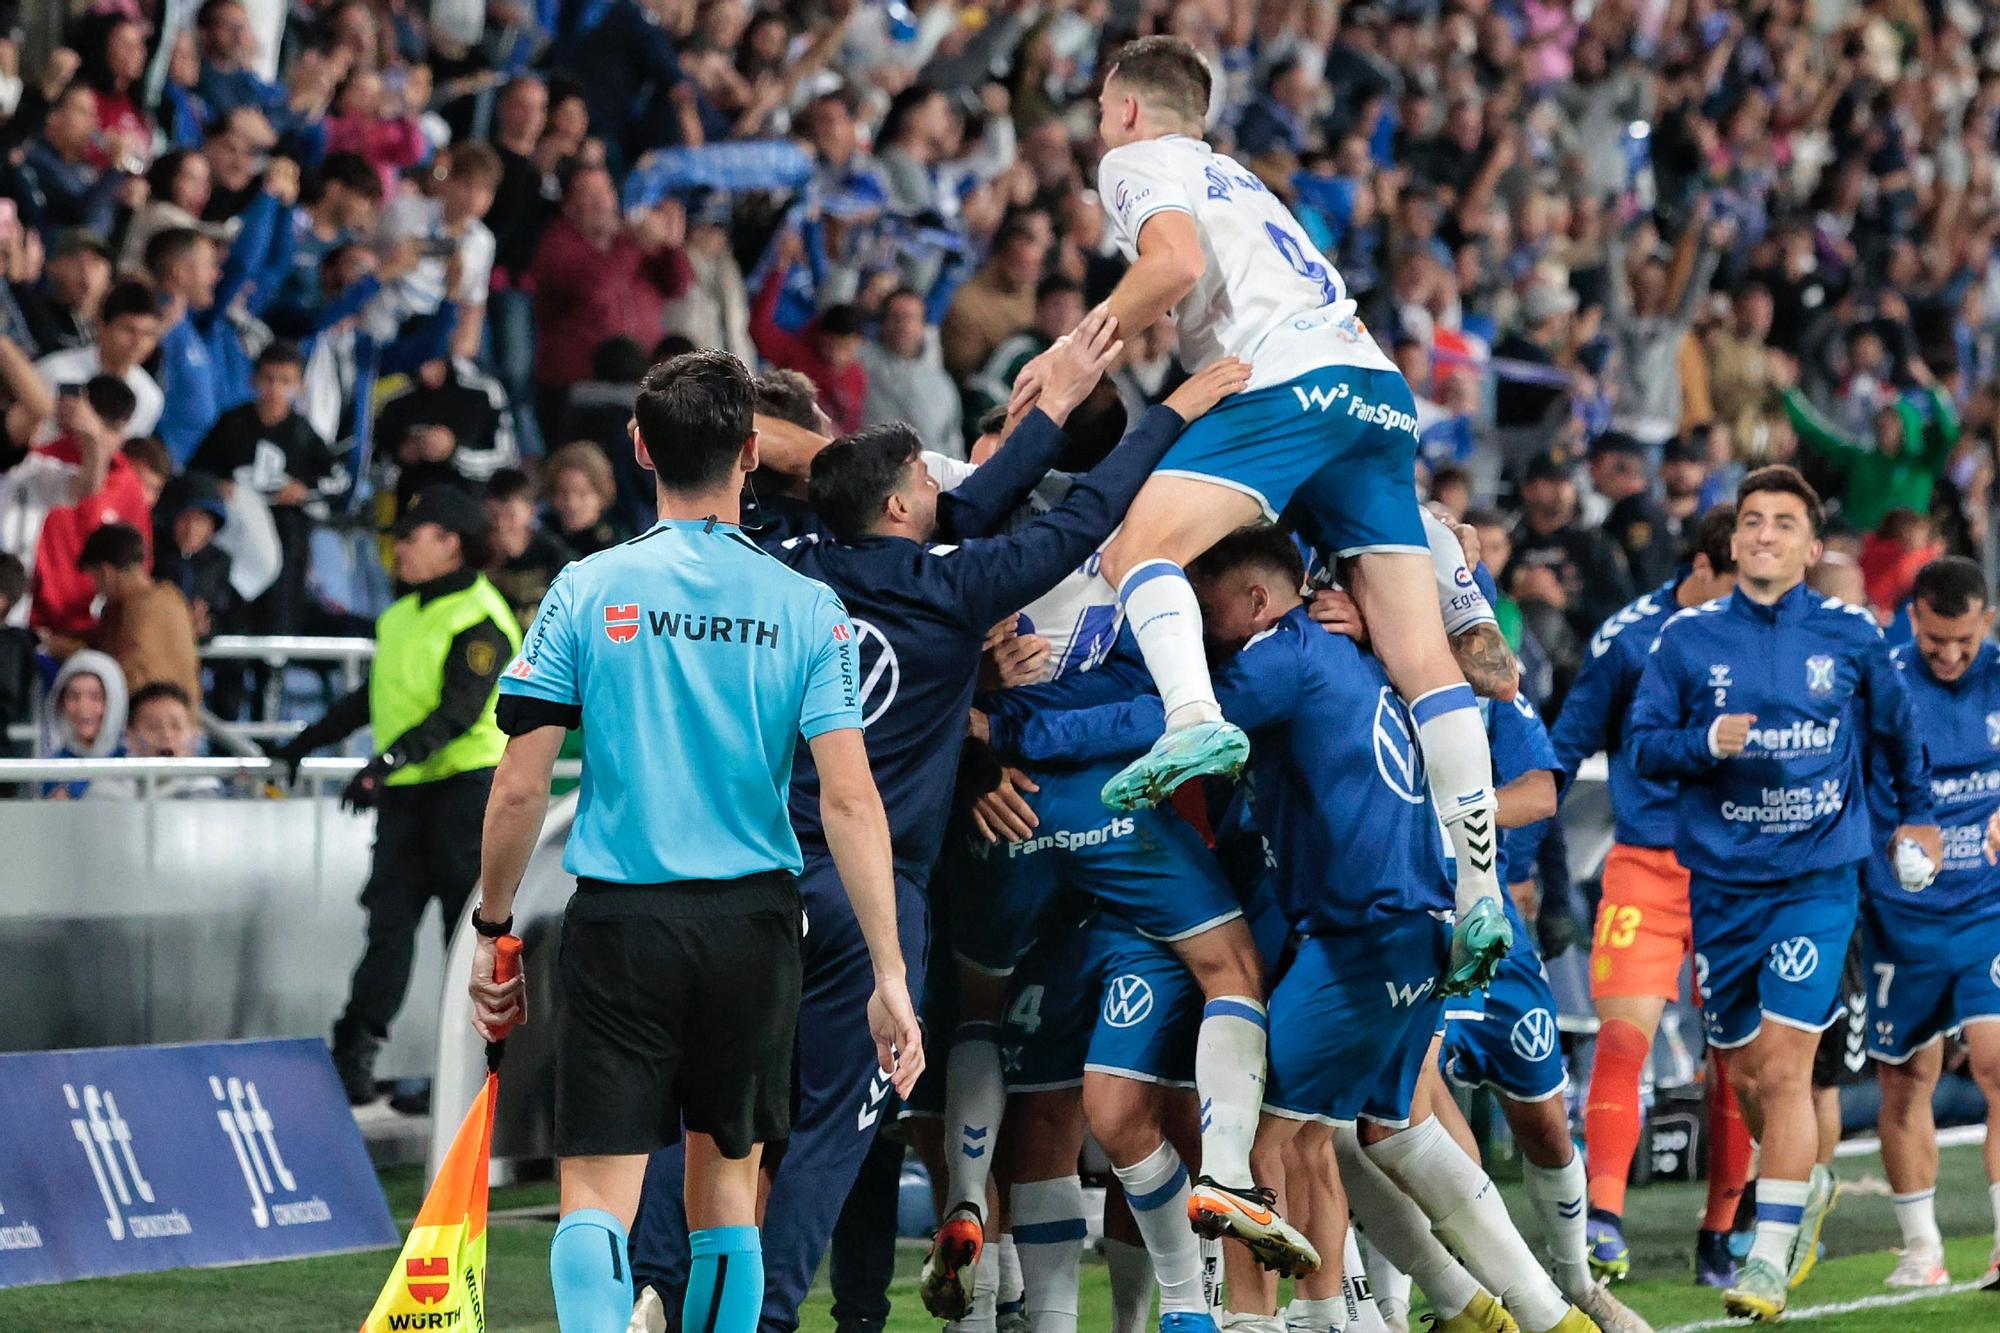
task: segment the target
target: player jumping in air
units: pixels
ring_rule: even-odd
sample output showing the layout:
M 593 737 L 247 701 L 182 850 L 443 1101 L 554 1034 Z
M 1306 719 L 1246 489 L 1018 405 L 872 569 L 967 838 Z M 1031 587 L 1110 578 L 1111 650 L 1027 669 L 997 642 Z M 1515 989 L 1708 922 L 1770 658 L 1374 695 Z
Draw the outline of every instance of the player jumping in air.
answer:
M 1244 732 L 1222 718 L 1206 668 L 1199 610 L 1183 567 L 1237 527 L 1291 508 L 1300 530 L 1321 549 L 1358 558 L 1357 598 L 1376 631 L 1375 649 L 1420 730 L 1433 798 L 1451 833 L 1461 871 L 1456 896 L 1458 919 L 1444 986 L 1462 991 L 1488 979 L 1511 943 L 1499 903 L 1491 765 L 1474 696 L 1453 659 L 1429 584 L 1427 548 L 1414 489 L 1415 417 L 1410 387 L 1358 320 L 1341 278 L 1254 174 L 1200 140 L 1211 76 L 1197 51 L 1180 39 L 1150 36 L 1116 53 L 1101 96 L 1100 194 L 1131 267 L 1108 300 L 1121 337 L 1132 339 L 1171 312 L 1178 325 L 1184 362 L 1200 366 L 1228 354 L 1251 361 L 1249 389 L 1180 437 L 1143 490 L 1102 560 L 1167 708 L 1168 730 L 1154 748 L 1106 784 L 1104 801 L 1118 810 L 1156 803 L 1190 777 L 1241 770 L 1249 748 Z M 1024 367 L 1013 396 L 1017 411 L 1040 391 L 1047 355 Z M 1227 1191 L 1208 1191 L 1196 1203 L 1228 1212 Z

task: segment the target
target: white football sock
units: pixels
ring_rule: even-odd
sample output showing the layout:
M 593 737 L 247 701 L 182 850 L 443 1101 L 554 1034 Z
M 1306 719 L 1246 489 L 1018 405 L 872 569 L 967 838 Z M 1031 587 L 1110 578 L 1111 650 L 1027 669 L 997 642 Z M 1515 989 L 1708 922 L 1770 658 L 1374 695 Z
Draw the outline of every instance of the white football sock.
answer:
M 1901 1234 L 1904 1249 L 1934 1251 L 1942 1248 L 1942 1240 L 1935 1216 L 1935 1188 L 1891 1196 Z
M 1223 1309 L 1225 1301 L 1225 1282 L 1222 1243 L 1219 1238 L 1198 1238 L 1201 1266 L 1202 1297 L 1207 1307 L 1212 1310 Z
M 1118 589 L 1120 602 L 1163 703 L 1168 730 L 1222 718 L 1209 675 L 1199 604 L 1182 568 L 1169 560 L 1150 560 L 1130 570 Z
M 1151 1271 L 1161 1290 L 1161 1313 L 1208 1309 L 1203 1290 L 1200 1242 L 1188 1224 L 1188 1175 L 1181 1158 L 1171 1144 L 1165 1142 L 1133 1167 L 1113 1167 L 1151 1259 Z
M 984 1215 L 990 1177 L 1006 1098 L 1002 1065 L 997 1043 L 999 1024 L 988 1022 L 962 1023 L 955 1032 L 946 1065 L 945 1142 L 949 1204 L 974 1203 Z
M 1353 1127 L 1336 1129 L 1335 1138 L 1339 1167 L 1353 1218 L 1368 1239 L 1371 1256 L 1368 1273 L 1378 1300 L 1392 1298 L 1407 1312 L 1412 1278 L 1424 1290 L 1430 1306 L 1444 1319 L 1456 1318 L 1482 1292 L 1481 1286 L 1436 1238 L 1427 1215 L 1387 1176 L 1360 1145 Z
M 1033 1333 L 1075 1333 L 1077 1328 L 1079 1271 L 1085 1231 L 1082 1182 L 1074 1175 L 1057 1179 L 1014 1184 L 1009 1194 L 1010 1227 L 1019 1257 L 1023 1282 L 1024 1309 Z
M 1311 1299 L 1296 1297 L 1280 1312 L 1289 1333 L 1346 1333 L 1346 1302 L 1340 1298 Z
M 1756 1183 L 1756 1220 L 1754 1236 L 1749 1258 L 1766 1260 L 1782 1275 L 1788 1272 L 1792 1247 L 1798 1233 L 1810 1192 L 1810 1181 L 1795 1181 L 1761 1178 Z
M 1595 1285 L 1588 1266 L 1587 1221 L 1587 1178 L 1582 1154 L 1573 1150 L 1570 1161 L 1561 1168 L 1546 1168 L 1524 1162 L 1524 1178 L 1528 1193 L 1541 1222 L 1558 1285 L 1572 1301 Z
M 1989 1197 L 1994 1219 L 1995 1251 L 2000 1254 L 2000 1183 L 1989 1184 Z
M 967 1316 L 963 1319 L 949 1322 L 943 1326 L 947 1333 L 996 1333 L 996 1299 L 999 1247 L 989 1243 L 983 1247 L 973 1273 L 972 1297 Z
M 1435 1117 L 1365 1149 L 1385 1173 L 1414 1200 L 1431 1221 L 1438 1235 L 1456 1251 L 1483 1285 L 1496 1293 L 1525 1330 L 1550 1330 L 1566 1316 L 1570 1304 L 1540 1266 L 1514 1226 L 1498 1190 L 1482 1168 L 1461 1149 Z
M 996 1291 L 996 1304 L 1003 1310 L 1019 1308 L 1023 1299 L 1024 1285 L 1016 1241 L 1010 1232 L 1000 1236 L 998 1244 Z
M 1351 1225 L 1347 1228 L 1342 1262 L 1345 1324 L 1343 1333 L 1386 1333 L 1386 1324 L 1374 1299 L 1368 1273 L 1361 1256 L 1355 1228 Z M 1337 1323 L 1336 1328 L 1344 1327 Z
M 1469 685 L 1457 684 L 1428 692 L 1411 703 L 1411 715 L 1416 723 L 1431 798 L 1451 838 L 1457 866 L 1456 907 L 1463 915 L 1481 898 L 1498 899 L 1501 890 L 1496 871 L 1498 838 L 1490 746 L 1475 697 Z
M 1248 1158 L 1260 1117 L 1265 1079 L 1268 1018 L 1263 1002 L 1244 996 L 1225 996 L 1206 1001 L 1196 1039 L 1195 1078 L 1201 1113 L 1201 1174 L 1226 1186 L 1246 1188 L 1254 1183 Z
M 1103 1251 L 1110 1278 L 1114 1333 L 1145 1333 L 1151 1322 L 1155 1284 L 1153 1262 L 1145 1246 L 1106 1237 L 1103 1242 Z

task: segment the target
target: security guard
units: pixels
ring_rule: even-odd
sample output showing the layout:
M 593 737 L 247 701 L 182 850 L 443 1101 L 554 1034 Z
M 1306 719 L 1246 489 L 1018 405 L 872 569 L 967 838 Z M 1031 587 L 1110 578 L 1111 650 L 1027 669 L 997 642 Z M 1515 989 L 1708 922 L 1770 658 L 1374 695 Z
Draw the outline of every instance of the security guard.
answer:
M 379 617 L 370 680 L 272 754 L 293 779 L 304 756 L 369 724 L 378 752 L 344 790 L 340 801 L 347 810 L 378 809 L 373 868 L 360 900 L 368 915 L 366 947 L 353 976 L 348 1004 L 333 1030 L 333 1059 L 351 1103 L 375 1101 L 374 1061 L 409 986 L 418 926 L 430 898 L 438 898 L 448 939 L 478 878 L 482 821 L 492 778 L 507 741 L 495 721 L 496 688 L 502 670 L 520 646 L 522 633 L 508 603 L 479 570 L 488 563 L 487 521 L 481 503 L 455 486 L 433 486 L 414 497 L 395 527 L 396 573 L 406 592 Z

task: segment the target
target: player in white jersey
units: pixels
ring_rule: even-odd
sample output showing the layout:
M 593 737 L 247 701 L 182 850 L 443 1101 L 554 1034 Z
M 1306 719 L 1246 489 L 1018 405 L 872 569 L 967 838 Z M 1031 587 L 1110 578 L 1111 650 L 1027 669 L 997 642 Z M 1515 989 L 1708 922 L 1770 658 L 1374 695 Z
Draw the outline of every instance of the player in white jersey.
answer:
M 1409 386 L 1359 321 L 1339 275 L 1257 177 L 1199 139 L 1211 76 L 1199 55 L 1180 39 L 1151 36 L 1126 45 L 1115 55 L 1102 92 L 1100 190 L 1115 236 L 1133 264 L 1108 301 L 1121 335 L 1129 340 L 1171 312 L 1190 366 L 1233 354 L 1254 366 L 1249 388 L 1180 437 L 1142 492 L 1102 559 L 1167 708 L 1168 730 L 1153 750 L 1105 786 L 1106 804 L 1121 809 L 1157 802 L 1190 777 L 1241 770 L 1248 739 L 1221 716 L 1207 672 L 1199 609 L 1182 567 L 1238 526 L 1285 511 L 1315 546 L 1358 559 L 1357 598 L 1377 632 L 1374 649 L 1413 712 L 1429 762 L 1427 777 L 1461 867 L 1449 989 L 1470 990 L 1488 979 L 1512 941 L 1499 907 L 1491 765 L 1476 700 L 1453 659 L 1435 601 L 1426 595 L 1426 545 L 1414 489 L 1415 409 Z M 1019 411 L 1039 393 L 1045 358 L 1036 358 L 1020 375 L 1010 409 Z

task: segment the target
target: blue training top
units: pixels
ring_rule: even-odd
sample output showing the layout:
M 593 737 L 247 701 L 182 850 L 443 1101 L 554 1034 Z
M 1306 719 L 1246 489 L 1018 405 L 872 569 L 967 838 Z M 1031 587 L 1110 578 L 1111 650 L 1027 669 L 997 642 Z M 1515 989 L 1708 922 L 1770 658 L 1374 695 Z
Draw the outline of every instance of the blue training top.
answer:
M 548 722 L 584 728 L 580 805 L 564 858 L 565 868 L 581 877 L 630 884 L 733 879 L 774 870 L 800 871 L 803 857 L 786 808 L 797 741 L 861 724 L 855 633 L 841 602 L 829 588 L 790 570 L 728 524 L 665 519 L 643 535 L 567 566 L 552 585 L 517 657 L 500 679 L 502 725 L 512 732 Z

